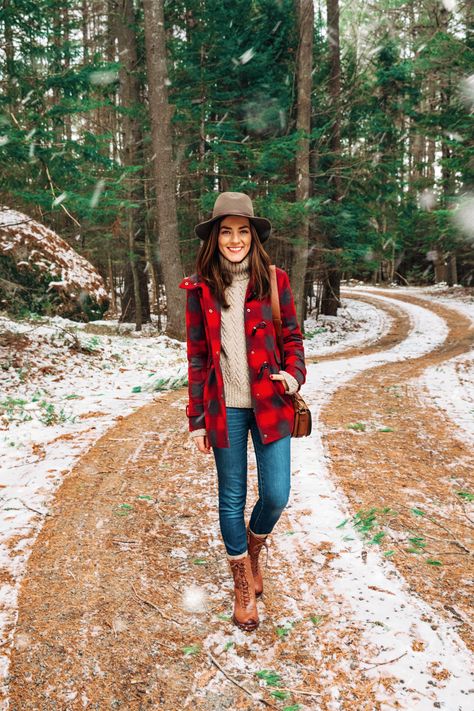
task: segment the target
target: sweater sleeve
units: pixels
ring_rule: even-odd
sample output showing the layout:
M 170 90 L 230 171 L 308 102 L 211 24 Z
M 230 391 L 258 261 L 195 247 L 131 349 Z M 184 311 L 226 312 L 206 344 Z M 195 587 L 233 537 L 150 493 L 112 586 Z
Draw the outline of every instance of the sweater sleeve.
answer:
M 206 429 L 202 428 L 189 432 L 190 439 L 191 438 L 192 439 L 198 436 L 204 436 L 207 434 Z
M 286 371 L 280 369 L 279 373 L 284 376 L 286 382 L 288 386 L 287 393 L 288 395 L 292 395 L 298 392 L 300 385 L 296 379 L 290 374 Z

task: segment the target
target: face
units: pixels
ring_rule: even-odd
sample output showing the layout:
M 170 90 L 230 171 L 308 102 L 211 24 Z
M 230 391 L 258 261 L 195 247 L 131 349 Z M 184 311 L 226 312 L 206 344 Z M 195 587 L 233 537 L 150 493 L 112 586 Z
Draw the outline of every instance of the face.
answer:
M 248 218 L 244 217 L 230 215 L 225 217 L 221 220 L 218 238 L 218 246 L 219 250 L 229 261 L 236 262 L 242 261 L 248 253 L 250 249 L 252 236 L 250 229 L 250 222 Z

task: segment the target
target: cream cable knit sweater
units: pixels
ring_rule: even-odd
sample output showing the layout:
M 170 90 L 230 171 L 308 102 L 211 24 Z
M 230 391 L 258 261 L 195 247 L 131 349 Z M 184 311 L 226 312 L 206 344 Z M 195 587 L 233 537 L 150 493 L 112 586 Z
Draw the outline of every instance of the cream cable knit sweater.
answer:
M 221 310 L 221 355 L 220 362 L 224 384 L 225 402 L 227 407 L 252 408 L 249 370 L 248 366 L 244 325 L 244 301 L 250 274 L 250 260 L 249 255 L 239 262 L 232 262 L 219 253 L 220 266 L 232 274 L 232 283 L 226 290 L 226 298 L 230 306 Z M 299 385 L 295 378 L 285 371 L 280 371 L 288 385 L 288 394 L 294 394 L 298 389 Z M 203 428 L 190 433 L 191 437 L 206 435 L 206 430 Z

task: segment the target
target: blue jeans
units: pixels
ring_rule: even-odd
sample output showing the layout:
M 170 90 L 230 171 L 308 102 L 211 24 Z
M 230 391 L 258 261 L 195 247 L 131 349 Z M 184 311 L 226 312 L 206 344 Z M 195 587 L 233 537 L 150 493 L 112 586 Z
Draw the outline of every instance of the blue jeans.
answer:
M 267 534 L 271 532 L 287 503 L 289 498 L 291 473 L 290 456 L 290 435 L 268 444 L 262 444 L 252 408 L 226 407 L 230 448 L 213 447 L 218 477 L 219 509 L 219 520 L 222 537 L 228 554 L 233 556 L 245 553 L 247 549 L 246 528 L 244 518 L 247 490 L 247 453 L 248 431 L 250 430 L 256 457 L 259 497 L 253 508 L 249 524 L 253 534 Z

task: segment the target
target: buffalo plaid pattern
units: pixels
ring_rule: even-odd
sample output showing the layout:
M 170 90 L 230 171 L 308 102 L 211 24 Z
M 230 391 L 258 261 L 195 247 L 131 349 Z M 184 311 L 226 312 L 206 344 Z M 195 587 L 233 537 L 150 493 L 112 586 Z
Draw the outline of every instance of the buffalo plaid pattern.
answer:
M 277 282 L 279 292 L 284 350 L 284 364 L 280 360 L 273 322 L 270 296 L 262 300 L 255 298 L 250 278 L 245 297 L 245 333 L 252 402 L 256 420 L 262 443 L 266 444 L 291 434 L 293 425 L 294 411 L 290 397 L 285 394 L 285 387 L 282 381 L 272 380 L 270 374 L 285 370 L 297 380 L 300 386 L 305 382 L 306 372 L 302 334 L 297 319 L 293 296 L 288 276 L 284 270 L 276 268 Z M 205 427 L 211 447 L 229 447 L 223 377 L 220 366 L 221 338 L 221 306 L 206 283 L 200 281 L 197 273 L 183 279 L 179 286 L 187 291 L 186 302 L 186 319 L 188 374 L 188 404 L 185 409 L 189 420 L 189 432 Z

